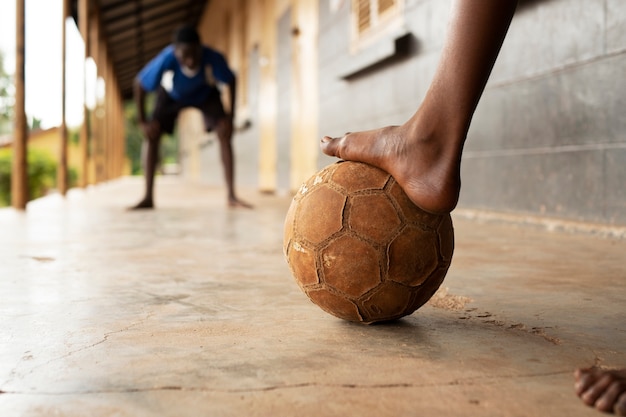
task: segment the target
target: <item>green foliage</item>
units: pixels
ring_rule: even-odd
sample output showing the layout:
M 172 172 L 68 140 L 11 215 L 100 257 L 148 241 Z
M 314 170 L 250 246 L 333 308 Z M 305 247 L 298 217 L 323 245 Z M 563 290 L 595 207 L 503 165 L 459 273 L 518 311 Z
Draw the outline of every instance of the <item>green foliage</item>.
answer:
M 56 181 L 57 164 L 55 160 L 48 152 L 33 149 L 28 151 L 28 181 L 29 199 L 34 199 L 44 196 L 50 189 L 54 188 Z
M 41 129 L 41 119 L 37 118 L 33 116 L 30 120 L 28 124 L 30 132 L 31 131 L 35 131 L 33 130 Z
M 0 51 L 0 134 L 10 132 L 12 129 L 13 107 L 14 103 L 13 90 L 13 83 L 12 78 L 6 71 L 4 67 L 4 57 L 2 51 Z
M 76 128 L 68 128 L 68 141 L 69 143 L 74 145 L 78 145 L 80 141 L 80 127 Z
M 0 149 L 0 207 L 6 206 L 10 205 L 11 173 L 11 148 Z
M 28 198 L 30 200 L 44 196 L 51 189 L 55 187 L 57 164 L 53 157 L 47 152 L 35 149 L 29 149 L 27 158 L 28 160 Z M 5 206 L 10 205 L 11 200 L 11 196 L 12 148 L 0 149 L 0 206 Z M 70 182 L 76 184 L 77 180 L 77 174 L 75 170 L 70 170 L 69 174 Z
M 176 129 L 173 135 L 165 134 L 163 135 L 162 140 L 161 149 L 163 157 L 162 160 L 162 164 L 169 163 L 178 163 L 178 142 Z
M 78 186 L 78 171 L 74 168 L 69 166 L 68 171 L 68 188 L 73 188 L 77 186 Z

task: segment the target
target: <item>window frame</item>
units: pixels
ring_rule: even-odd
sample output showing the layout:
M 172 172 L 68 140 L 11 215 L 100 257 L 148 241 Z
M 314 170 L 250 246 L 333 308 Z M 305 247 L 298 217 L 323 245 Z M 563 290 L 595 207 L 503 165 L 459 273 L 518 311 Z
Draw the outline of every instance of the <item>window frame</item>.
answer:
M 404 25 L 404 0 L 391 0 L 394 4 L 382 13 L 379 12 L 379 5 L 383 0 L 351 0 L 351 9 L 350 13 L 351 17 L 351 52 L 354 54 L 365 48 L 377 40 L 396 30 Z M 361 28 L 359 16 L 362 5 L 369 3 L 369 22 L 367 28 Z

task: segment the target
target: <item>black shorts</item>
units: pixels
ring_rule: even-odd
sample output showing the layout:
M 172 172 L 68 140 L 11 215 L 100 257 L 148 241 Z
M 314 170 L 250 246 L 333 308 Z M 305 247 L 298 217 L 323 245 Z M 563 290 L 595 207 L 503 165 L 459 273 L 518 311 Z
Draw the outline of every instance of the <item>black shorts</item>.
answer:
M 156 120 L 159 122 L 162 132 L 173 134 L 175 123 L 179 113 L 183 108 L 190 107 L 198 108 L 202 112 L 206 131 L 210 131 L 214 129 L 218 121 L 226 116 L 221 100 L 220 93 L 216 88 L 212 89 L 205 102 L 200 105 L 189 105 L 183 104 L 171 98 L 163 87 L 158 88 L 154 110 L 152 114 L 152 120 Z

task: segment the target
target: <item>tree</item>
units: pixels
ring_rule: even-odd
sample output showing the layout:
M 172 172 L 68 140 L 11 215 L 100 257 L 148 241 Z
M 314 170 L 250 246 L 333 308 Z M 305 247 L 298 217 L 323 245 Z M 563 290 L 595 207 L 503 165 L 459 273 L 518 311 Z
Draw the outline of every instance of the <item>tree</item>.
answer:
M 12 126 L 14 102 L 14 90 L 12 76 L 7 73 L 4 67 L 4 55 L 2 51 L 0 51 L 0 134 L 12 132 Z
M 34 117 L 31 117 L 29 122 L 28 123 L 29 130 L 34 130 L 41 129 L 41 119 L 37 118 L 33 116 Z

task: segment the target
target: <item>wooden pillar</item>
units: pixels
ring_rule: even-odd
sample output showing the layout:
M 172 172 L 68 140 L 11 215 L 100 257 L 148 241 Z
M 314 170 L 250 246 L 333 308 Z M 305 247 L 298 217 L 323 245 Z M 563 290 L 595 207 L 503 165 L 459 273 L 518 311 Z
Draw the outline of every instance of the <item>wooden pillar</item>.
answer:
M 104 116 L 105 130 L 105 154 L 106 174 L 107 180 L 114 178 L 113 165 L 112 166 L 113 158 L 114 141 L 113 128 L 112 108 L 113 92 L 113 70 L 112 61 L 110 58 L 107 46 L 106 63 L 106 71 L 105 80 L 106 84 L 105 95 L 105 112 Z
M 91 157 L 93 165 L 93 171 L 94 175 L 93 182 L 98 183 L 102 181 L 100 167 L 100 128 L 97 115 L 99 111 L 97 99 L 94 108 L 90 114 L 91 140 Z M 90 32 L 89 35 L 91 55 L 97 67 L 97 75 L 101 74 L 101 63 L 100 54 L 98 18 L 93 9 L 89 17 L 90 22 L 89 27 Z
M 121 176 L 126 174 L 126 129 L 124 113 L 124 100 L 120 89 L 118 84 L 118 125 L 120 145 L 119 175 Z
M 126 128 L 124 114 L 124 100 L 120 89 L 118 84 L 118 125 L 120 145 L 120 149 L 119 174 L 121 176 L 126 174 Z
M 107 71 L 106 46 L 103 38 L 100 17 L 96 21 L 98 26 L 97 49 L 97 68 L 98 78 L 104 82 L 104 97 L 99 98 L 96 108 L 97 132 L 97 158 L 98 182 L 103 182 L 107 180 L 106 165 L 106 125 L 104 117 L 106 112 L 106 95 L 107 81 L 106 77 Z
M 62 98 L 61 103 L 61 115 L 60 140 L 59 159 L 57 167 L 57 188 L 60 194 L 65 196 L 68 189 L 68 163 L 67 159 L 68 145 L 68 133 L 66 121 L 66 59 L 67 53 L 66 30 L 66 22 L 69 12 L 69 0 L 62 0 L 62 60 L 61 83 Z
M 113 125 L 114 149 L 115 150 L 114 157 L 114 175 L 117 179 L 120 175 L 119 167 L 121 143 L 120 139 L 119 130 L 118 104 L 119 102 L 117 80 L 114 80 L 114 88 L 113 111 L 112 118 L 113 116 Z
M 27 170 L 27 135 L 28 137 L 25 109 L 25 0 L 16 0 L 16 48 L 15 89 L 14 122 L 12 166 L 11 197 L 13 207 L 17 209 L 24 210 L 28 201 Z
M 82 174 L 79 183 L 80 187 L 86 187 L 89 183 L 89 110 L 87 104 L 87 97 L 88 93 L 87 89 L 88 81 L 87 83 L 86 60 L 90 53 L 89 6 L 89 0 L 78 0 L 78 13 L 79 29 L 84 42 L 84 54 L 83 73 L 84 77 L 83 94 L 84 103 L 83 110 L 83 121 L 80 132 L 81 168 Z
M 122 174 L 123 159 L 124 149 L 124 140 L 121 127 L 122 118 L 120 117 L 121 101 L 119 89 L 119 84 L 116 78 L 115 82 L 115 86 L 114 115 L 114 134 L 116 146 L 115 163 L 115 175 L 118 179 Z

